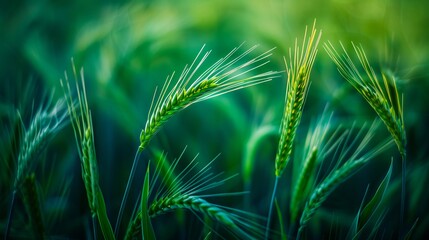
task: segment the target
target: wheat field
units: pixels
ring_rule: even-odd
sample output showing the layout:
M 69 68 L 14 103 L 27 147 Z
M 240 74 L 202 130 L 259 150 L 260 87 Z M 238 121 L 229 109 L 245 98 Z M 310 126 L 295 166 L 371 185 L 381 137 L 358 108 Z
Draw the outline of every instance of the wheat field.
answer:
M 79 0 L 70 2 L 28 1 L 0 3 L 0 28 L 3 32 L 0 47 L 1 74 L 0 104 L 0 233 L 4 239 L 423 239 L 429 234 L 429 209 L 427 202 L 429 143 L 427 139 L 429 73 L 429 35 L 425 29 L 429 4 L 422 0 L 402 1 L 315 1 L 311 3 L 275 0 L 263 1 L 190 0 L 180 1 L 120 1 L 90 2 Z

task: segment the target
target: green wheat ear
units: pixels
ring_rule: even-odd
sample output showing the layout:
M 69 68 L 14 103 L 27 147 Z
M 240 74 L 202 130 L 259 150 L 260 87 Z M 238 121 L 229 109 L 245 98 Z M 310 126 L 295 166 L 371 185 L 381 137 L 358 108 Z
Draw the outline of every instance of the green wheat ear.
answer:
M 301 217 L 299 222 L 300 226 L 297 235 L 298 240 L 306 225 L 314 215 L 316 211 L 332 192 L 342 183 L 355 173 L 372 159 L 388 148 L 393 144 L 393 140 L 389 138 L 376 145 L 373 139 L 379 124 L 375 121 L 365 133 L 365 126 L 363 126 L 355 136 L 352 135 L 353 129 L 347 131 L 337 140 L 336 149 L 334 156 L 336 161 L 334 169 L 314 188 L 302 212 Z M 369 147 L 374 144 L 374 147 Z
M 287 75 L 287 79 L 285 103 L 285 107 L 282 119 L 280 131 L 280 138 L 275 159 L 275 175 L 276 177 L 271 197 L 266 228 L 265 239 L 269 239 L 269 231 L 271 220 L 271 216 L 272 212 L 279 179 L 284 171 L 289 161 L 292 151 L 292 147 L 298 126 L 300 122 L 305 101 L 308 92 L 310 81 L 310 75 L 317 53 L 317 48 L 321 35 L 321 31 L 316 38 L 317 31 L 315 28 L 316 21 L 314 21 L 313 27 L 310 35 L 307 41 L 307 26 L 306 28 L 301 49 L 298 45 L 298 41 L 296 39 L 293 57 L 291 48 L 289 51 L 289 61 L 288 63 L 285 57 L 285 64 Z
M 278 75 L 278 72 L 270 71 L 258 74 L 252 74 L 255 70 L 270 62 L 266 59 L 272 54 L 270 50 L 252 59 L 240 63 L 241 60 L 245 58 L 256 49 L 256 45 L 238 56 L 233 56 L 240 48 L 235 48 L 229 53 L 215 63 L 204 70 L 199 69 L 204 65 L 205 60 L 209 57 L 211 51 L 206 52 L 200 59 L 200 56 L 203 52 L 204 46 L 200 51 L 191 65 L 185 67 L 182 73 L 177 80 L 174 80 L 174 73 L 168 77 L 160 92 L 155 102 L 156 94 L 154 94 L 151 107 L 149 111 L 146 124 L 140 135 L 140 152 L 144 149 L 151 139 L 165 122 L 178 112 L 195 103 L 209 99 L 226 93 L 269 81 Z
M 314 24 L 308 40 L 306 39 L 307 33 L 307 29 L 306 29 L 301 49 L 296 40 L 293 55 L 291 49 L 289 52 L 289 62 L 285 58 L 285 63 L 287 74 L 286 103 L 281 125 L 281 134 L 275 161 L 275 176 L 280 177 L 289 161 L 291 155 L 293 142 L 294 140 L 297 128 L 300 122 L 305 101 L 308 92 L 310 81 L 310 75 L 317 53 L 317 48 L 321 35 L 321 31 L 316 37 L 317 31 Z
M 24 179 L 29 173 L 32 167 L 34 166 L 40 155 L 46 148 L 49 142 L 66 124 L 67 111 L 65 109 L 64 99 L 59 99 L 51 109 L 51 99 L 47 104 L 46 108 L 42 108 L 36 113 L 31 122 L 30 126 L 26 130 L 23 123 L 22 125 L 25 130 L 22 137 L 23 140 L 20 146 L 17 165 L 17 173 L 14 184 L 14 190 L 18 189 L 22 183 Z
M 402 175 L 400 221 L 401 228 L 400 235 L 404 235 L 402 227 L 403 223 L 405 208 L 406 184 L 406 145 L 407 143 L 403 112 L 403 98 L 399 97 L 395 79 L 392 74 L 385 72 L 381 72 L 382 80 L 381 82 L 369 62 L 362 46 L 353 45 L 355 52 L 364 71 L 364 75 L 360 72 L 353 62 L 342 44 L 341 45 L 344 52 L 341 56 L 330 43 L 324 45 L 328 54 L 335 63 L 340 73 L 360 94 L 368 103 L 382 120 L 392 136 L 401 155 L 402 159 Z
M 107 217 L 104 200 L 99 185 L 99 176 L 94 141 L 94 136 L 91 113 L 88 106 L 83 69 L 80 72 L 80 78 L 81 82 L 79 83 L 75 66 L 72 64 L 75 80 L 77 95 L 77 107 L 74 102 L 70 85 L 67 73 L 65 73 L 65 84 L 61 78 L 60 82 L 67 100 L 68 110 L 72 124 L 76 143 L 81 163 L 82 177 L 87 195 L 88 203 L 90 208 L 93 221 L 94 233 L 94 238 L 96 238 L 96 227 L 95 220 L 97 217 L 104 236 L 107 239 L 114 239 L 114 234 Z
M 402 157 L 405 158 L 406 154 L 406 136 L 403 113 L 403 103 L 400 99 L 395 80 L 391 74 L 381 73 L 382 81 L 380 81 L 369 62 L 362 46 L 353 45 L 354 50 L 364 71 L 365 75 L 362 74 L 355 65 L 342 44 L 341 45 L 344 52 L 343 54 L 339 54 L 330 42 L 324 46 L 328 54 L 335 63 L 340 73 L 360 94 L 365 99 L 378 115 L 384 123 L 393 138 Z
M 316 171 L 318 164 L 318 159 L 322 159 L 326 152 L 322 144 L 326 145 L 325 139 L 330 128 L 330 121 L 332 117 L 332 113 L 327 117 L 325 112 L 314 127 L 310 127 L 306 139 L 302 163 L 294 162 L 294 171 L 297 172 L 293 189 L 291 196 L 290 209 L 290 217 L 292 224 L 296 221 L 298 214 L 302 209 L 305 201 L 310 192 L 315 180 Z
M 26 178 L 34 167 L 43 152 L 47 147 L 49 143 L 52 139 L 66 124 L 67 111 L 65 109 L 64 99 L 59 99 L 52 107 L 52 96 L 48 101 L 46 105 L 41 107 L 34 115 L 28 128 L 26 128 L 18 111 L 18 116 L 21 122 L 23 130 L 20 137 L 22 139 L 20 143 L 17 164 L 17 170 L 14 182 L 12 195 L 11 206 L 9 210 L 9 214 L 5 229 L 5 238 L 8 238 L 13 216 L 13 210 L 15 202 L 15 196 L 17 192 L 22 186 Z
M 190 173 L 200 165 L 196 161 L 198 155 L 178 174 L 174 173 L 183 154 L 171 164 L 171 168 L 167 174 L 160 178 L 161 168 L 162 163 L 158 163 L 150 189 L 152 201 L 149 203 L 147 214 L 152 218 L 180 209 L 188 210 L 196 215 L 201 220 L 207 218 L 219 224 L 233 234 L 236 238 L 245 239 L 260 239 L 263 234 L 263 227 L 254 221 L 260 217 L 244 211 L 212 203 L 204 198 L 240 195 L 244 194 L 243 192 L 221 193 L 208 193 L 208 191 L 221 186 L 237 175 L 224 179 L 222 178 L 221 174 L 215 174 L 210 172 L 212 165 L 216 158 L 211 161 L 194 174 Z M 125 239 L 129 239 L 133 236 L 138 236 L 143 215 L 141 209 L 129 225 Z M 214 233 L 218 234 L 215 229 L 211 229 Z
M 200 56 L 203 52 L 204 46 L 200 51 L 190 66 L 186 66 L 177 80 L 174 80 L 174 74 L 168 77 L 159 94 L 155 91 L 149 111 L 144 129 L 140 132 L 140 144 L 135 156 L 122 200 L 115 227 L 115 233 L 118 231 L 130 190 L 131 183 L 134 177 L 138 160 L 141 153 L 166 121 L 172 117 L 177 113 L 193 104 L 234 91 L 269 81 L 273 78 L 278 76 L 278 72 L 272 71 L 263 72 L 258 74 L 253 73 L 258 69 L 267 64 L 272 50 L 265 52 L 247 61 L 242 61 L 257 48 L 257 45 L 240 54 L 236 54 L 240 47 L 234 49 L 224 57 L 206 68 L 202 69 L 205 61 L 210 56 L 210 51 L 204 53 L 200 59 Z

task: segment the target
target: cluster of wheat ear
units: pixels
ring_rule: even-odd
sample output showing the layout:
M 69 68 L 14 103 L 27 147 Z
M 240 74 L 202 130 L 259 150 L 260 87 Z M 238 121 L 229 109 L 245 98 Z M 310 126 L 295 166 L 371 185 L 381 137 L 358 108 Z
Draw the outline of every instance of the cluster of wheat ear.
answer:
M 406 147 L 407 141 L 404 121 L 403 106 L 403 100 L 400 96 L 396 84 L 396 80 L 394 76 L 387 71 L 381 73 L 382 79 L 382 83 L 368 60 L 363 47 L 352 44 L 363 70 L 364 74 L 358 69 L 349 55 L 343 45 L 341 45 L 344 53 L 340 54 L 336 51 L 332 44 L 329 43 L 324 45 L 328 54 L 335 63 L 342 76 L 354 87 L 373 109 L 384 123 L 394 140 L 402 158 L 402 187 L 400 217 L 401 221 L 400 225 L 402 226 L 403 222 L 405 207 L 406 185 Z
M 18 115 L 22 124 L 22 133 L 18 156 L 17 159 L 17 170 L 14 180 L 11 204 L 5 230 L 5 238 L 8 238 L 12 220 L 16 193 L 21 190 L 24 198 L 25 199 L 35 198 L 37 196 L 28 196 L 29 192 L 25 190 L 30 188 L 23 188 L 23 185 L 34 169 L 41 155 L 46 149 L 53 138 L 66 124 L 67 111 L 65 109 L 64 99 L 59 99 L 52 107 L 52 96 L 43 108 L 42 107 L 36 112 L 32 118 L 28 128 L 27 129 L 18 111 Z M 38 220 L 33 222 L 37 224 L 36 229 L 43 229 L 40 224 L 43 223 Z M 29 216 L 35 216 L 39 213 L 29 212 Z M 39 205 L 35 208 L 31 208 L 31 206 L 27 206 L 28 210 L 38 209 Z
M 140 154 L 146 147 L 152 138 L 159 130 L 165 122 L 177 113 L 193 104 L 234 91 L 269 81 L 273 78 L 278 77 L 278 72 L 274 71 L 269 71 L 258 74 L 252 74 L 252 72 L 268 63 L 268 57 L 271 56 L 271 50 L 263 53 L 249 60 L 242 61 L 249 55 L 258 47 L 254 46 L 240 54 L 236 54 L 240 47 L 234 49 L 225 56 L 206 68 L 202 69 L 206 60 L 210 56 L 211 50 L 203 54 L 204 46 L 200 51 L 191 65 L 185 67 L 178 79 L 174 80 L 174 74 L 168 77 L 158 95 L 155 91 L 149 111 L 144 129 L 140 132 L 140 144 L 133 162 L 121 204 L 115 228 L 115 232 L 119 227 L 130 190 L 131 184 L 135 174 L 137 162 L 139 160 Z
M 335 144 L 334 161 L 335 165 L 331 171 L 312 191 L 301 214 L 299 222 L 300 227 L 299 228 L 297 237 L 299 238 L 303 230 L 316 211 L 332 192 L 336 188 L 371 160 L 383 152 L 393 144 L 393 141 L 389 138 L 375 145 L 374 137 L 379 125 L 377 121 L 376 121 L 365 131 L 365 125 L 361 127 L 357 134 L 353 134 L 353 129 L 347 130 L 339 137 Z

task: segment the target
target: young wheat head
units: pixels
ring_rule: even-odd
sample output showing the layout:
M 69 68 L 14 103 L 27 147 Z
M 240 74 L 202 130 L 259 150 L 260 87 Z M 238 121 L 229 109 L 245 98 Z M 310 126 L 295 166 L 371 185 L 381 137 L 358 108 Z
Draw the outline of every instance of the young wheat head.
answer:
M 17 166 L 17 173 L 15 178 L 14 187 L 15 189 L 19 188 L 26 176 L 27 176 L 41 154 L 46 148 L 49 142 L 66 124 L 67 111 L 65 109 L 65 104 L 63 99 L 58 100 L 51 109 L 52 96 L 45 107 L 41 107 L 36 113 L 32 119 L 29 127 L 27 130 L 22 122 L 22 126 L 24 130 L 19 152 Z
M 94 137 L 91 114 L 88 105 L 84 77 L 83 68 L 80 72 L 80 76 L 81 82 L 79 83 L 75 66 L 73 65 L 73 72 L 75 80 L 77 95 L 77 104 L 73 101 L 72 93 L 67 73 L 65 73 L 65 82 L 60 81 L 67 101 L 68 110 L 72 124 L 79 155 L 81 162 L 82 176 L 86 191 L 89 205 L 91 210 L 92 216 L 96 216 L 98 199 L 97 198 L 98 186 L 98 171 L 97 162 L 94 144 Z
M 298 45 L 297 40 L 295 42 L 295 46 L 293 54 L 291 50 L 289 52 L 289 61 L 285 60 L 287 76 L 286 98 L 285 101 L 286 103 L 281 125 L 281 133 L 275 163 L 275 175 L 280 178 L 291 156 L 293 142 L 294 140 L 297 128 L 300 122 L 302 113 L 310 82 L 310 75 L 317 53 L 317 48 L 321 35 L 321 31 L 317 36 L 317 31 L 314 24 L 309 37 L 307 41 L 307 29 L 306 29 L 301 49 Z
M 140 152 L 144 149 L 150 140 L 167 120 L 171 118 L 174 114 L 195 103 L 202 101 L 230 92 L 265 82 L 269 81 L 278 75 L 278 72 L 271 71 L 255 74 L 254 71 L 268 63 L 267 58 L 272 55 L 270 50 L 256 57 L 246 61 L 241 62 L 256 49 L 256 45 L 248 50 L 240 54 L 235 54 L 240 48 L 235 48 L 224 57 L 219 60 L 205 70 L 202 70 L 205 60 L 209 57 L 211 50 L 203 54 L 204 46 L 200 51 L 190 66 L 186 66 L 177 80 L 174 80 L 174 73 L 168 77 L 159 94 L 154 94 L 151 106 L 148 115 L 146 124 L 140 135 Z
M 406 135 L 403 114 L 403 103 L 400 99 L 396 84 L 395 79 L 390 77 L 388 74 L 382 73 L 382 82 L 379 78 L 370 64 L 362 46 L 353 45 L 354 50 L 364 71 L 363 75 L 353 62 L 342 44 L 340 45 L 345 53 L 341 54 L 338 53 L 331 43 L 325 44 L 325 48 L 328 54 L 335 63 L 340 73 L 360 94 L 365 99 L 378 115 L 384 123 L 394 140 L 400 153 L 403 158 L 406 156 Z
M 372 159 L 384 151 L 392 145 L 393 141 L 389 138 L 376 145 L 373 139 L 376 131 L 379 125 L 375 120 L 365 133 L 366 125 L 362 126 L 356 135 L 352 134 L 353 129 L 344 132 L 344 134 L 340 136 L 335 144 L 336 148 L 333 158 L 335 160 L 333 169 L 330 172 L 313 190 L 302 212 L 300 220 L 300 227 L 298 232 L 298 236 L 302 232 L 308 222 L 314 215 L 316 211 L 332 192 L 343 182 L 355 173 Z M 369 147 L 374 144 L 376 146 Z
M 222 186 L 227 181 L 236 176 L 222 178 L 222 173 L 216 175 L 210 171 L 212 164 L 216 158 L 205 165 L 196 173 L 192 173 L 199 165 L 196 161 L 198 154 L 180 173 L 176 174 L 174 172 L 183 154 L 173 162 L 168 172 L 164 173 L 160 180 L 161 167 L 159 162 L 149 189 L 153 198 L 148 207 L 148 214 L 152 218 L 171 212 L 177 209 L 183 209 L 193 212 L 199 219 L 203 219 L 200 216 L 206 217 L 220 224 L 235 237 L 246 239 L 257 239 L 262 237 L 263 231 L 263 227 L 254 220 L 260 218 L 259 216 L 240 210 L 212 203 L 206 200 L 207 198 L 231 196 L 244 194 L 243 192 L 223 193 L 208 193 L 209 190 Z M 135 236 L 137 232 L 141 230 L 140 223 L 142 216 L 138 213 L 133 222 L 129 225 L 127 236 Z M 217 233 L 215 229 L 212 229 L 213 233 Z

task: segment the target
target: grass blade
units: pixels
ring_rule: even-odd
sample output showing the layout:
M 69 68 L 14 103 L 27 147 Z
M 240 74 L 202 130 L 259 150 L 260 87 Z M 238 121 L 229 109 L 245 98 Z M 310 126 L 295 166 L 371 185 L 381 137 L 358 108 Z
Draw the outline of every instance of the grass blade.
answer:
M 141 224 L 142 232 L 142 236 L 144 240 L 154 240 L 156 239 L 154 231 L 149 217 L 148 210 L 149 187 L 149 163 L 148 165 L 143 185 L 141 201 L 141 211 L 142 219 Z
M 368 222 L 371 217 L 375 212 L 379 206 L 385 194 L 390 181 L 391 176 L 393 167 L 393 163 L 391 162 L 390 166 L 386 175 L 380 184 L 376 192 L 372 198 L 363 209 L 360 214 L 358 222 L 358 230 L 362 229 L 364 225 Z
M 96 193 L 97 205 L 97 215 L 99 224 L 104 237 L 104 239 L 110 240 L 114 240 L 115 236 L 109 220 L 108 217 L 103 195 L 100 188 L 98 188 Z
M 281 235 L 281 239 L 283 240 L 287 240 L 287 236 L 285 231 L 284 229 L 284 225 L 285 227 L 282 215 L 282 212 L 279 205 L 278 204 L 277 198 L 275 201 L 275 205 L 276 207 L 277 213 L 279 220 L 280 229 Z

